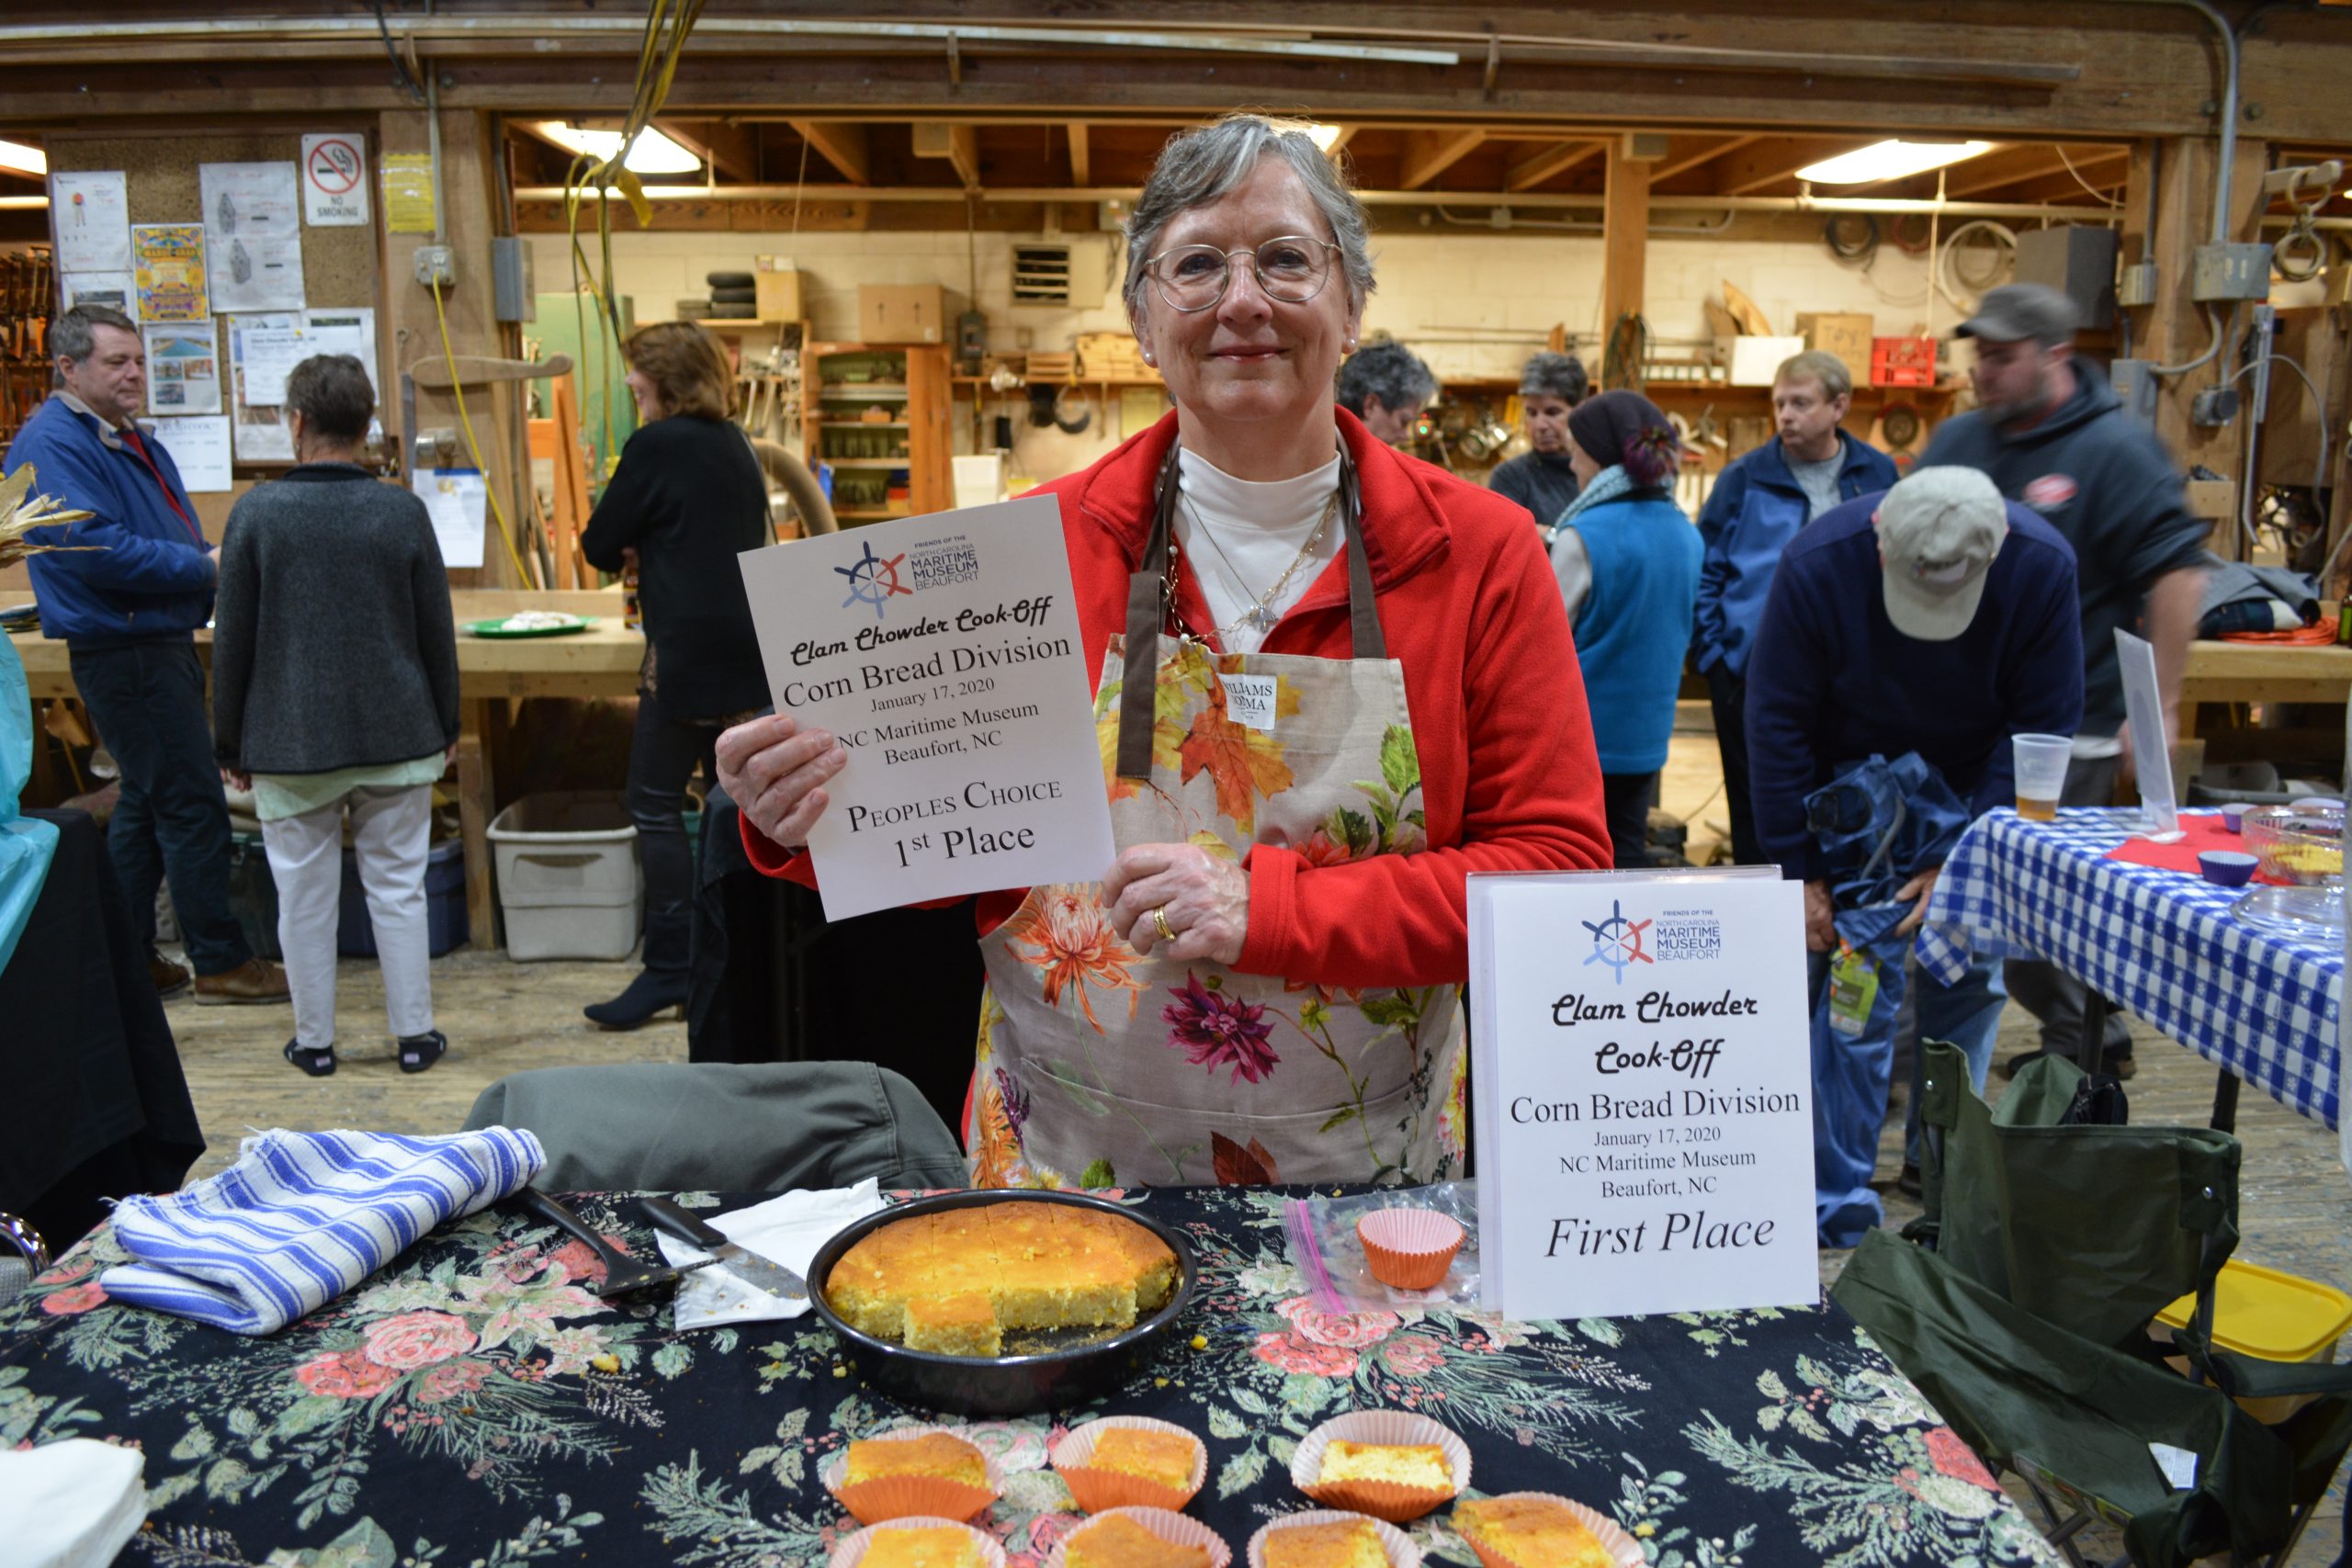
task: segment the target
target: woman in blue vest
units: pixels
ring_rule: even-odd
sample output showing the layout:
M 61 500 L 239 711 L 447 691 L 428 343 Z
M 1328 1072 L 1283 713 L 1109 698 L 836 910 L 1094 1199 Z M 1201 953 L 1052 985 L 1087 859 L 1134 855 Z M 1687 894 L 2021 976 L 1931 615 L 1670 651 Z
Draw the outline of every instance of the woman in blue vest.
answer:
M 1616 389 L 1581 402 L 1568 416 L 1569 455 L 1580 488 L 1576 499 L 1561 514 L 1551 535 L 1551 555 L 1571 622 L 1589 698 L 1616 864 L 1620 869 L 1644 866 L 1647 815 L 1668 751 L 1684 659 L 1691 634 L 1702 554 L 1700 535 L 1671 497 L 1681 448 L 1670 423 L 1656 405 L 1635 392 Z

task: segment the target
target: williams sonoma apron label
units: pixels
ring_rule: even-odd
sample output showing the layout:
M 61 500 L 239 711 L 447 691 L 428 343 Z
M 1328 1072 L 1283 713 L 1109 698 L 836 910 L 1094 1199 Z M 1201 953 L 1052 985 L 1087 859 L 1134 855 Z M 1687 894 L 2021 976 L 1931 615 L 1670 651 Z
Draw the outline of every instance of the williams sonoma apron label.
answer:
M 1765 871 L 1485 875 L 1469 878 L 1476 1129 L 1485 1304 L 1515 1318 L 1562 1318 L 1809 1304 L 1817 1300 L 1809 1040 L 1801 886 Z
M 1098 880 L 1114 860 L 1112 830 L 1085 658 L 1057 503 L 1042 497 L 876 524 L 748 552 L 739 558 L 775 707 L 835 735 L 850 761 L 827 785 L 829 804 L 809 836 L 827 919 L 993 889 Z

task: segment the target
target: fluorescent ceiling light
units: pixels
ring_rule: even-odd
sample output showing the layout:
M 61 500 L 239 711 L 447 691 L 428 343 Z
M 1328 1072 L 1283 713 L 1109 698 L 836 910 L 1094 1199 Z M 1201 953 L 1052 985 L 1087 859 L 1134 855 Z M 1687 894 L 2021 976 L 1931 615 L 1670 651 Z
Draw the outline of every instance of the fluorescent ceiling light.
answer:
M 1341 134 L 1342 128 L 1335 124 L 1314 122 L 1307 125 L 1307 133 L 1318 150 L 1328 154 Z
M 45 154 L 41 149 L 13 141 L 0 139 L 0 168 L 40 176 L 48 173 Z
M 1991 150 L 1993 143 L 1986 141 L 1908 141 L 1897 139 L 1884 141 L 1801 168 L 1795 175 L 1800 181 L 1827 185 L 1861 185 L 1898 179 L 1973 158 Z
M 692 173 L 701 170 L 701 156 L 650 126 L 639 134 L 630 148 L 625 165 L 629 172 L 644 175 Z M 608 160 L 621 146 L 622 135 L 618 130 L 583 129 L 560 120 L 536 123 L 536 130 L 547 139 L 572 152 Z

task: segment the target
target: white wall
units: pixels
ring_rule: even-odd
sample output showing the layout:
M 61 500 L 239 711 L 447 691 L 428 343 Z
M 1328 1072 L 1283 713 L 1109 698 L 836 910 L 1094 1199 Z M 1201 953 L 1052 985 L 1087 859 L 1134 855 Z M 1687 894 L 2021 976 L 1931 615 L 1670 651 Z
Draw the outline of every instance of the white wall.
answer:
M 1565 324 L 1597 378 L 1600 365 L 1600 235 L 1449 226 L 1386 209 L 1374 215 L 1396 225 L 1374 236 L 1378 287 L 1366 311 L 1366 331 L 1385 331 L 1413 346 L 1442 378 L 1511 377 L 1555 323 Z M 1817 220 L 1755 215 L 1716 236 L 1654 232 L 1649 244 L 1645 304 L 1656 353 L 1677 357 L 1710 342 L 1702 305 L 1727 278 L 1747 292 L 1781 332 L 1792 331 L 1798 311 L 1869 311 L 1882 335 L 1913 332 L 1928 324 L 1926 263 L 1886 243 L 1867 270 L 1838 260 L 1822 243 Z M 959 232 L 624 232 L 614 235 L 615 286 L 634 299 L 638 321 L 673 319 L 675 300 L 707 293 L 706 272 L 751 270 L 758 254 L 791 256 L 803 275 L 805 306 L 820 340 L 855 340 L 858 284 L 941 284 L 953 316 L 973 294 L 967 237 Z M 1017 237 L 998 232 L 977 237 L 978 308 L 988 315 L 992 350 L 1066 349 L 1078 333 L 1125 330 L 1115 294 L 1125 252 L 1112 235 L 1069 234 L 1085 301 L 1064 310 L 1010 305 L 1010 248 Z M 1020 398 L 987 407 L 1014 416 L 1016 471 L 1046 479 L 1090 462 L 1122 438 L 1115 400 L 1079 436 L 1030 427 Z M 571 273 L 562 235 L 533 235 L 538 284 L 549 290 L 567 288 Z M 972 418 L 966 403 L 954 419 L 957 450 L 972 448 Z M 1947 335 L 1960 312 L 1950 299 L 1937 298 L 1933 325 Z M 1708 221 L 1705 213 L 1660 213 L 1662 225 Z

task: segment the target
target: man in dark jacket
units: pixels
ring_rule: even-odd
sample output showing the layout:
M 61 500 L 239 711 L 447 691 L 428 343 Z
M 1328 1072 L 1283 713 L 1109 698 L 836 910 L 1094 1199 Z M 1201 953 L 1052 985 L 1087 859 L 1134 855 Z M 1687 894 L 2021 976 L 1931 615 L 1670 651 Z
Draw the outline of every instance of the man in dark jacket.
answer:
M 1538 525 L 1549 530 L 1577 495 L 1579 487 L 1568 452 L 1567 416 L 1586 397 L 1589 383 L 1583 365 L 1572 355 L 1544 352 L 1532 356 L 1523 367 L 1520 393 L 1524 430 L 1533 449 L 1498 466 L 1488 476 L 1487 488 L 1527 507 Z
M 1438 390 L 1437 379 L 1426 363 L 1399 342 L 1383 341 L 1365 344 L 1343 363 L 1337 376 L 1336 393 L 1339 405 L 1357 416 L 1378 440 L 1399 449 L 1409 449 L 1414 426 Z
M 120 771 L 120 797 L 108 824 L 109 854 L 149 946 L 150 973 L 166 996 L 186 987 L 187 973 L 153 952 L 155 894 L 167 877 L 201 1003 L 284 1002 L 289 994 L 282 972 L 252 954 L 229 905 L 229 819 L 205 713 L 205 678 L 191 637 L 210 616 L 218 562 L 167 450 L 133 421 L 146 389 L 143 349 L 136 323 L 111 309 L 85 305 L 56 318 L 48 337 L 62 388 L 37 410 L 8 447 L 6 467 L 36 466 L 40 489 L 96 515 L 83 524 L 32 531 L 34 543 L 98 547 L 33 556 L 28 564 L 45 637 L 65 640 L 76 689 Z
M 1887 492 L 1841 504 L 1804 529 L 1783 555 L 1757 637 L 1746 690 L 1755 814 L 1764 852 L 1789 878 L 1804 882 L 1805 934 L 1818 971 L 1837 943 L 1834 892 L 1806 818 L 1805 797 L 1855 761 L 1917 751 L 1975 815 L 2015 802 L 2011 737 L 2018 733 L 2074 734 L 2082 705 L 2082 660 L 2072 550 L 2030 510 L 2003 499 L 1984 476 L 1961 468 L 1923 468 Z M 1960 1045 L 1981 1090 L 2002 1011 L 2001 976 L 1982 963 L 1950 988 L 1922 977 L 1917 987 L 1917 1035 Z M 1894 934 L 1917 929 L 1940 867 L 1929 866 L 1896 892 L 1914 907 Z
M 2127 415 L 2098 367 L 2073 357 L 2074 308 L 2063 292 L 2034 283 L 1990 289 L 1959 333 L 1977 344 L 1973 379 L 1980 407 L 1939 425 L 1922 461 L 1927 465 L 1957 464 L 1984 471 L 2006 496 L 2033 508 L 2073 546 L 2077 562 L 2085 678 L 2084 715 L 2061 805 L 2106 806 L 2111 799 L 2129 740 L 2114 632 L 2132 629 L 2154 644 L 2168 741 L 2173 736 L 2180 682 L 2201 605 L 2208 525 L 2187 511 L 2180 475 L 2154 430 Z M 2075 1057 L 2082 1029 L 2084 988 L 2049 964 L 2011 964 L 2010 992 L 2042 1020 L 2042 1049 Z M 2120 1014 L 2115 1014 L 2105 1043 L 2113 1071 L 2131 1076 L 2130 1038 Z
M 1887 456 L 1839 428 L 1850 407 L 1851 378 L 1844 361 L 1826 352 L 1811 351 L 1788 358 L 1777 370 L 1771 395 L 1779 438 L 1738 458 L 1722 470 L 1697 521 L 1703 546 L 1693 642 L 1697 666 L 1708 681 L 1720 750 L 1736 863 L 1764 863 L 1750 799 L 1748 752 L 1744 725 L 1745 678 L 1753 642 L 1780 557 L 1802 527 L 1842 502 L 1890 489 L 1899 476 Z

